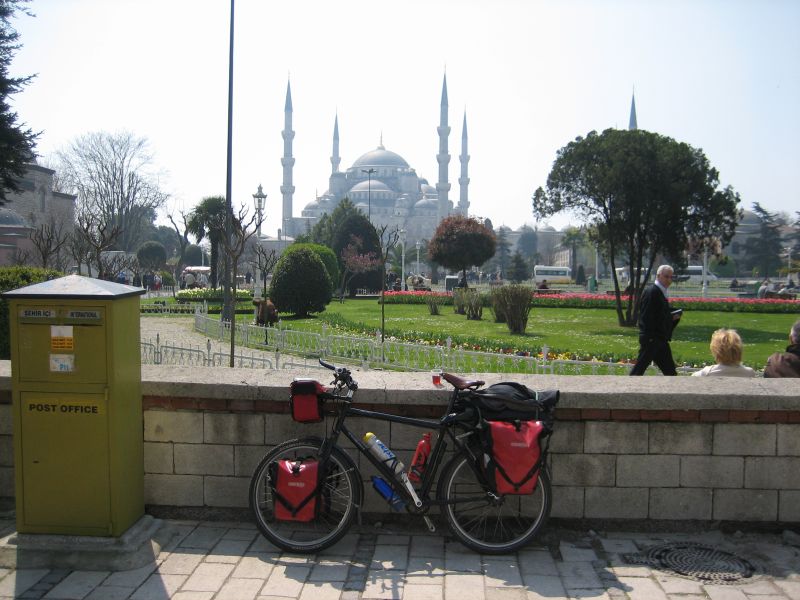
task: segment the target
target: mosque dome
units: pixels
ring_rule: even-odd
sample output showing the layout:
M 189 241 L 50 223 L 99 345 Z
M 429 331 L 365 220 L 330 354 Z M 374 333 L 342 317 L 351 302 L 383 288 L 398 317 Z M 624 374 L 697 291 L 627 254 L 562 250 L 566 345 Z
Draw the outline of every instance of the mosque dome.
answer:
M 360 182 L 351 188 L 350 192 L 376 193 L 374 192 L 391 192 L 392 190 L 382 182 L 378 180 L 373 180 L 371 181 L 364 181 Z
M 305 206 L 303 210 L 316 210 L 320 208 L 319 203 L 316 201 L 311 201 Z
M 438 193 L 435 187 L 430 185 L 426 183 L 425 183 L 421 185 L 421 191 L 423 195 L 431 195 L 436 196 Z
M 6 208 L 0 208 L 0 227 L 21 228 L 29 228 L 30 226 L 24 218 L 13 210 Z
M 352 168 L 375 167 L 396 167 L 409 168 L 408 163 L 399 155 L 391 151 L 387 150 L 381 145 L 376 149 L 364 154 L 353 163 Z
M 415 209 L 438 209 L 438 203 L 435 198 L 424 198 L 416 203 L 414 206 Z

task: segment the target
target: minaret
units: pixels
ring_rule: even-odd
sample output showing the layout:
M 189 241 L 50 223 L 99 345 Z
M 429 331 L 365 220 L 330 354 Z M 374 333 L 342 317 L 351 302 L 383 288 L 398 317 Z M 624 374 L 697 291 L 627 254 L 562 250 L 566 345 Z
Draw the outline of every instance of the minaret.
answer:
M 631 109 L 630 110 L 629 126 L 628 129 L 630 130 L 634 130 L 638 129 L 637 124 L 636 110 L 635 103 L 635 93 L 632 93 Z
M 285 106 L 285 119 L 284 128 L 282 135 L 284 142 L 284 154 L 281 160 L 283 168 L 283 183 L 280 188 L 283 197 L 282 206 L 282 230 L 284 236 L 294 234 L 292 223 L 292 214 L 293 194 L 295 190 L 293 183 L 293 168 L 295 161 L 292 155 L 292 144 L 295 133 L 292 129 L 292 104 L 291 97 L 290 82 L 287 82 L 287 88 Z
M 460 191 L 460 196 L 458 206 L 458 213 L 467 218 L 469 205 L 468 196 L 468 186 L 470 180 L 468 176 L 468 164 L 470 157 L 468 154 L 468 137 L 467 132 L 466 109 L 464 112 L 462 131 L 462 147 L 461 154 L 459 158 L 461 165 L 461 175 L 459 179 Z
M 440 112 L 440 124 L 437 129 L 439 136 L 439 152 L 437 156 L 437 160 L 439 165 L 439 179 L 436 185 L 438 196 L 438 217 L 437 224 L 449 214 L 449 204 L 448 193 L 450 189 L 450 184 L 448 180 L 448 169 L 450 158 L 448 151 L 448 138 L 450 131 L 448 124 L 448 105 L 446 79 L 446 74 L 444 74 Z
M 339 143 L 338 120 L 338 111 L 335 118 L 335 123 L 333 137 L 333 150 L 331 158 L 330 158 L 332 166 L 332 174 L 338 173 L 341 160 L 339 154 Z

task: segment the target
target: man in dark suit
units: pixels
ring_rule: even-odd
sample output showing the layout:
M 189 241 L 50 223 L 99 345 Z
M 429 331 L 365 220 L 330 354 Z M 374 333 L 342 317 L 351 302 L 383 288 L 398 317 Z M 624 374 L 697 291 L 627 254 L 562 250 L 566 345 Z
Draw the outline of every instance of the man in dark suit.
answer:
M 674 273 L 673 267 L 667 265 L 661 265 L 657 271 L 656 280 L 654 284 L 646 288 L 641 297 L 638 323 L 640 348 L 636 363 L 629 374 L 633 376 L 640 376 L 644 374 L 648 366 L 654 361 L 664 375 L 673 376 L 677 374 L 669 343 L 674 327 L 674 321 L 679 318 L 679 314 L 673 314 L 668 302 L 668 289 L 672 282 Z

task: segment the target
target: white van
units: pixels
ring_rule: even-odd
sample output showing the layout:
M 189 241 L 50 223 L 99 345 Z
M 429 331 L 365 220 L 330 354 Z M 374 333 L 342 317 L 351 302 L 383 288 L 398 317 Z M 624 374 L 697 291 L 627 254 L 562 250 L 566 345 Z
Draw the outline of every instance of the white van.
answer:
M 688 265 L 685 269 L 681 269 L 676 272 L 676 281 L 688 281 L 694 283 L 702 283 L 703 279 L 703 265 Z M 719 278 L 715 275 L 706 269 L 706 279 L 708 282 L 715 281 Z

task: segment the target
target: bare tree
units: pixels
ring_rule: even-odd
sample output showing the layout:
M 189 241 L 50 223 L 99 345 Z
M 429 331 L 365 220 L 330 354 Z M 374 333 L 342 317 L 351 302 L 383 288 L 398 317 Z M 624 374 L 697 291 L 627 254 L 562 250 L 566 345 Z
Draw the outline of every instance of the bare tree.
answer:
M 91 272 L 92 267 L 96 268 L 98 279 L 112 279 L 116 271 L 108 270 L 107 266 L 103 260 L 103 253 L 113 248 L 121 232 L 119 225 L 104 221 L 100 215 L 84 209 L 79 211 L 76 217 L 76 229 L 73 240 L 73 249 L 79 248 L 84 252 Z
M 218 234 L 220 246 L 223 252 L 227 256 L 232 267 L 231 279 L 234 287 L 231 294 L 233 306 L 227 311 L 223 309 L 223 315 L 227 312 L 231 317 L 230 332 L 230 359 L 229 366 L 234 368 L 235 332 L 236 312 L 235 283 L 237 279 L 238 264 L 247 246 L 247 242 L 257 231 L 263 220 L 256 211 L 248 218 L 248 210 L 246 206 L 241 206 L 237 213 L 231 214 L 231 235 L 229 239 L 225 234 L 226 230 L 226 221 L 225 214 L 215 215 L 209 221 L 209 228 Z M 228 286 L 231 282 L 225 282 L 224 286 Z
M 253 266 L 255 271 L 262 277 L 262 283 L 256 282 L 253 285 L 263 285 L 263 298 L 267 298 L 267 279 L 270 273 L 274 270 L 279 258 L 275 249 L 268 250 L 256 242 L 251 245 L 251 249 L 250 262 Z
M 142 239 L 144 225 L 153 221 L 157 210 L 167 200 L 167 194 L 160 190 L 156 175 L 152 168 L 152 159 L 146 138 L 138 138 L 129 132 L 114 133 L 96 132 L 81 136 L 74 140 L 68 148 L 57 153 L 58 167 L 61 176 L 59 187 L 78 196 L 78 212 L 92 212 L 98 221 L 97 228 L 107 231 L 118 230 L 115 242 L 119 249 L 129 252 L 135 251 Z
M 178 241 L 180 253 L 178 259 L 175 264 L 173 275 L 176 283 L 180 280 L 180 274 L 186 262 L 186 251 L 190 244 L 188 237 L 189 232 L 188 219 L 187 215 L 183 210 L 179 211 L 182 223 L 182 227 L 178 225 L 170 212 L 167 216 L 175 231 Z M 173 287 L 173 296 L 178 288 L 178 284 Z
M 383 343 L 385 335 L 385 304 L 384 299 L 386 276 L 386 265 L 390 258 L 392 251 L 397 245 L 400 235 L 399 227 L 395 226 L 390 229 L 388 225 L 384 225 L 376 229 L 380 242 L 380 254 L 379 258 L 381 270 L 381 342 Z
M 31 232 L 30 238 L 35 250 L 35 260 L 38 265 L 44 268 L 51 268 L 64 269 L 63 251 L 65 251 L 70 238 L 70 233 L 65 222 L 51 214 L 46 222 L 42 223 Z

